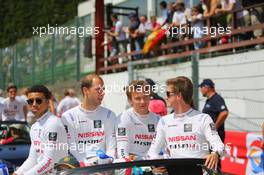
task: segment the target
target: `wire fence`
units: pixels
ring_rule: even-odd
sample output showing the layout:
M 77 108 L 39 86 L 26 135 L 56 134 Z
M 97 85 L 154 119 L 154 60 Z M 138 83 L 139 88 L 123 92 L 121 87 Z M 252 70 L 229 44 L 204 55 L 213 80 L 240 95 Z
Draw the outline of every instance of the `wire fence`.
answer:
M 81 36 L 75 33 L 54 33 L 52 34 L 48 34 L 41 36 L 35 36 L 29 39 L 20 40 L 17 44 L 9 47 L 0 49 L 0 88 L 4 90 L 9 83 L 13 83 L 20 87 L 26 87 L 35 84 L 52 84 L 58 81 L 62 81 L 70 79 L 79 79 L 84 74 L 88 72 L 93 72 L 95 69 L 94 59 L 86 57 L 83 53 L 85 47 L 84 44 L 87 37 L 90 37 L 85 33 Z M 78 29 L 78 26 L 86 27 L 87 26 L 91 26 L 91 19 L 90 15 L 73 19 L 61 27 L 74 28 Z

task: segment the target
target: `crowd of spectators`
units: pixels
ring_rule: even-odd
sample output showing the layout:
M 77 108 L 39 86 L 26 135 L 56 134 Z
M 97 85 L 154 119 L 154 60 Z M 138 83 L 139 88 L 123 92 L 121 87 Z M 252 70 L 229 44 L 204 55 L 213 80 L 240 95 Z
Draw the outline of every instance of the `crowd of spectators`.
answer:
M 146 15 L 142 15 L 138 16 L 136 13 L 132 13 L 128 16 L 129 24 L 126 28 L 116 14 L 112 14 L 111 18 L 113 23 L 113 26 L 110 31 L 107 31 L 108 37 L 109 52 L 110 57 L 114 56 L 120 53 L 125 53 L 131 51 L 139 51 L 143 49 L 147 37 L 154 31 L 160 29 L 166 29 L 169 31 L 164 39 L 160 41 L 158 45 L 165 44 L 169 42 L 174 42 L 181 41 L 193 38 L 200 38 L 204 37 L 203 28 L 207 26 L 205 18 L 211 17 L 211 26 L 215 27 L 236 28 L 258 24 L 264 22 L 264 7 L 260 7 L 243 10 L 243 7 L 247 7 L 263 2 L 260 0 L 253 1 L 249 0 L 200 0 L 200 4 L 197 5 L 190 8 L 186 8 L 184 2 L 180 0 L 176 0 L 174 3 L 167 3 L 165 0 L 159 3 L 160 11 L 159 16 L 151 16 L 149 20 Z M 260 38 L 263 34 L 263 30 L 259 29 L 253 30 L 255 31 L 239 35 L 237 39 L 242 40 L 253 38 Z M 195 28 L 194 32 L 182 34 L 176 34 L 175 30 L 180 27 L 185 29 L 190 27 Z M 224 44 L 230 42 L 232 38 L 224 37 L 217 40 L 214 44 Z M 193 47 L 195 49 L 199 49 L 207 46 L 202 42 L 194 42 Z M 169 51 L 169 53 L 178 53 L 184 50 L 184 48 L 177 47 Z M 129 59 L 120 58 L 117 63 L 121 63 Z M 235 20 L 233 19 L 232 11 L 236 11 L 235 16 Z M 132 57 L 133 60 L 139 57 Z

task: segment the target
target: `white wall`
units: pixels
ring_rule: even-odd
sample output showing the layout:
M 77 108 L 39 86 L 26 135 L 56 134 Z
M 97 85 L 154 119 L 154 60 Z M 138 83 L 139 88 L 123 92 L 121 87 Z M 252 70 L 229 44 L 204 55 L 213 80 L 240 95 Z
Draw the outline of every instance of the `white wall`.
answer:
M 200 60 L 199 65 L 199 74 L 200 79 L 199 82 L 201 82 L 203 78 L 210 78 L 216 83 L 216 91 L 220 93 L 224 97 L 230 113 L 226 126 L 229 129 L 255 131 L 260 131 L 260 125 L 264 120 L 264 50 L 254 51 L 244 53 L 217 57 L 208 59 Z M 146 78 L 151 78 L 154 80 L 160 85 L 164 84 L 167 79 L 182 75 L 191 78 L 191 63 L 189 62 L 167 66 L 163 66 L 156 68 L 150 68 L 134 72 L 134 77 L 140 79 Z M 114 111 L 119 112 L 125 109 L 126 103 L 125 93 L 117 93 L 113 94 L 108 94 L 105 99 L 105 105 L 113 109 Z M 105 81 L 110 84 L 114 82 L 126 85 L 129 77 L 127 72 L 117 74 L 110 74 L 104 76 Z M 203 107 L 205 99 L 200 94 L 200 110 Z

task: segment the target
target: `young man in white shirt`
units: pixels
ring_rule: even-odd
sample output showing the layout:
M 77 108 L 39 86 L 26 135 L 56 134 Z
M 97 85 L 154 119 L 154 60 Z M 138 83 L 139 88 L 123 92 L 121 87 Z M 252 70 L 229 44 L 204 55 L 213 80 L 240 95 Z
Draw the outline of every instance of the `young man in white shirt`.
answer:
M 70 147 L 70 153 L 80 162 L 81 166 L 89 166 L 99 162 L 97 160 L 97 151 L 103 151 L 107 155 L 115 158 L 116 152 L 115 124 L 116 120 L 116 115 L 110 110 L 104 107 L 100 106 L 102 102 L 104 95 L 104 83 L 103 79 L 99 76 L 95 74 L 90 74 L 83 79 L 81 85 L 81 89 L 83 96 L 83 100 L 80 105 L 73 108 L 65 112 L 62 116 L 62 120 L 66 129 L 68 138 L 68 142 Z
M 222 156 L 224 151 L 224 145 L 221 140 L 218 134 L 214 123 L 209 115 L 202 113 L 191 108 L 193 92 L 193 85 L 191 81 L 186 77 L 181 76 L 176 78 L 167 80 L 167 96 L 168 106 L 174 108 L 174 113 L 168 115 L 161 118 L 158 124 L 157 129 L 157 135 L 150 148 L 148 155 L 151 159 L 156 159 L 159 157 L 159 153 L 160 149 L 167 150 L 168 156 L 170 158 L 206 158 L 205 164 L 209 169 L 216 168 L 219 160 L 220 156 Z M 211 154 L 209 149 L 212 150 Z
M 28 98 L 27 102 L 34 115 L 36 122 L 32 125 L 30 133 L 31 143 L 30 152 L 28 157 L 26 161 L 17 169 L 13 175 L 31 175 L 46 174 L 52 171 L 56 162 L 57 164 L 61 158 L 68 156 L 67 137 L 66 132 L 62 123 L 60 119 L 48 111 L 49 107 L 50 92 L 45 86 L 37 85 L 30 88 L 27 96 Z
M 8 97 L 3 102 L 3 107 L 2 120 L 5 121 L 15 120 L 20 121 L 26 121 L 27 111 L 27 103 L 21 98 L 17 96 L 17 88 L 15 85 L 11 85 L 7 87 Z
M 130 108 L 119 115 L 117 123 L 117 129 L 116 133 L 117 139 L 117 153 L 119 159 L 124 158 L 129 158 L 130 156 L 134 156 L 138 159 L 144 159 L 150 146 L 152 141 L 156 134 L 156 128 L 159 118 L 159 116 L 149 111 L 148 108 L 150 100 L 150 87 L 145 81 L 141 80 L 133 80 L 126 89 L 126 92 L 128 100 L 132 107 Z

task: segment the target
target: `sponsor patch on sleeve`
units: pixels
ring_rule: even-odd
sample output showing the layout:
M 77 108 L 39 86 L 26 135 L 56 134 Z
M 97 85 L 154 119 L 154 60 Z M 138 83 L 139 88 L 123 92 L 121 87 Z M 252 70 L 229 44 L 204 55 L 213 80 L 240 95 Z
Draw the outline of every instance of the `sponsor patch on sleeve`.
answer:
M 57 139 L 57 132 L 49 132 L 48 138 L 49 136 L 49 141 L 56 141 Z
M 126 134 L 126 128 L 118 128 L 118 136 L 125 136 Z

